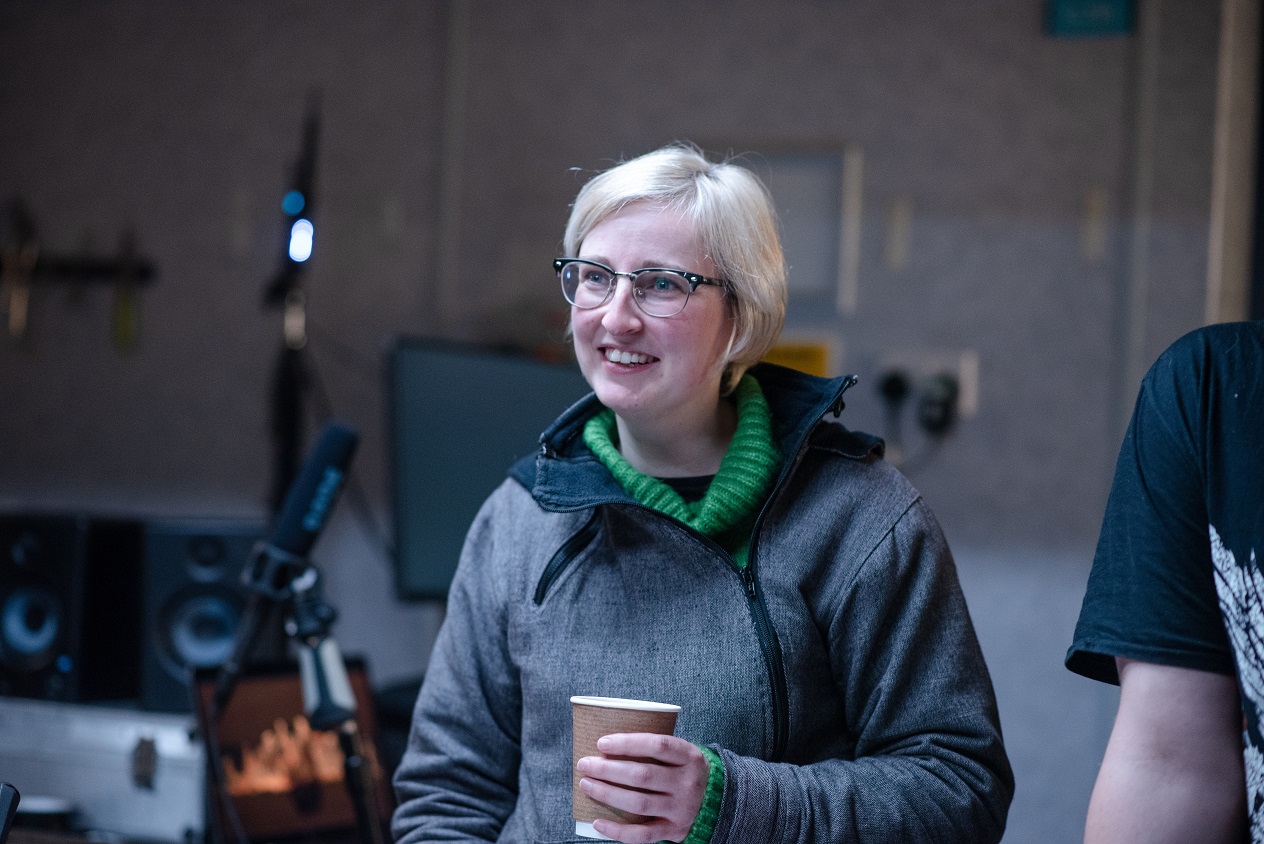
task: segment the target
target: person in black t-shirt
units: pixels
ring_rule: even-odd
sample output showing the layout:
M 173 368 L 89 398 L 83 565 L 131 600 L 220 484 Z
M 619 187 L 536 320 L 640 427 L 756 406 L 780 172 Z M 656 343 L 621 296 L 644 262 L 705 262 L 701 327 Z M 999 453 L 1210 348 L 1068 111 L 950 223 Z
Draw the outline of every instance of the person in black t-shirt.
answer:
M 1264 540 L 1264 322 L 1218 324 L 1193 331 L 1170 346 L 1153 365 L 1143 382 L 1121 451 L 1083 606 L 1065 665 L 1074 672 L 1121 686 L 1119 709 L 1088 809 L 1085 842 L 1241 841 L 1249 825 L 1253 842 L 1264 842 L 1264 741 L 1260 715 L 1264 708 Z

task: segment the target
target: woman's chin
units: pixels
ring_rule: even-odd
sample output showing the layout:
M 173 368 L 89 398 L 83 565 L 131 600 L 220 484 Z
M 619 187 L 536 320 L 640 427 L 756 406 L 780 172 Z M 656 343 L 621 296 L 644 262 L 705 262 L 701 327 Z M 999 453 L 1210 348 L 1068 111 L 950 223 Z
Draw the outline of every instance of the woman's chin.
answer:
M 612 390 L 595 390 L 596 394 L 602 405 L 610 409 L 620 416 L 635 413 L 639 405 L 635 398 L 624 391 Z
M 637 414 L 643 410 L 646 404 L 647 397 L 642 390 L 630 388 L 599 379 L 594 386 L 594 392 L 603 405 L 622 417 Z

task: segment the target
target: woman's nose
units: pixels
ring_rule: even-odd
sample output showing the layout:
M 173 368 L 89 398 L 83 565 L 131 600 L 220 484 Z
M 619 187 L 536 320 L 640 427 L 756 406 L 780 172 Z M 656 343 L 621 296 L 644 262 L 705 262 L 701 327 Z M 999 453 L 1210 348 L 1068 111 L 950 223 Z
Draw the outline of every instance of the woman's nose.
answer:
M 616 276 L 615 287 L 610 300 L 606 303 L 602 321 L 603 326 L 613 333 L 625 333 L 641 326 L 641 312 L 633 300 L 634 288 L 631 280 Z

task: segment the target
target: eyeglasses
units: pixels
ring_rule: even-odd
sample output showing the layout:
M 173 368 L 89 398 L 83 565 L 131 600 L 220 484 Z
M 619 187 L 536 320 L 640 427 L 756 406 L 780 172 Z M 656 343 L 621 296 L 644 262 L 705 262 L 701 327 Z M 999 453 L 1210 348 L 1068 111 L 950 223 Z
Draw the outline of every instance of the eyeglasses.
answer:
M 564 296 L 569 303 L 580 309 L 594 309 L 602 306 L 612 298 L 619 276 L 626 276 L 632 282 L 633 300 L 646 315 L 657 317 L 672 317 L 683 310 L 691 294 L 699 285 L 725 286 L 722 281 L 686 271 L 661 268 L 645 268 L 622 273 L 600 263 L 580 259 L 558 258 L 553 261 L 554 270 L 558 273 Z

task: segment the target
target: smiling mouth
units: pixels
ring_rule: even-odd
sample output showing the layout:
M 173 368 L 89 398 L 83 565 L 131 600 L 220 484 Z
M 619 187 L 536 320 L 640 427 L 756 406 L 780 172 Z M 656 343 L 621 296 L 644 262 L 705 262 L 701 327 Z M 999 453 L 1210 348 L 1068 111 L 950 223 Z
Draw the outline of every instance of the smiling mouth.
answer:
M 657 359 L 645 354 L 628 352 L 610 348 L 606 348 L 604 352 L 605 359 L 610 362 L 626 365 L 642 365 Z

